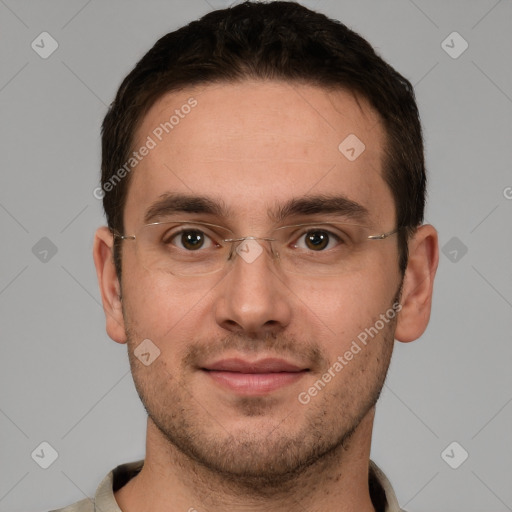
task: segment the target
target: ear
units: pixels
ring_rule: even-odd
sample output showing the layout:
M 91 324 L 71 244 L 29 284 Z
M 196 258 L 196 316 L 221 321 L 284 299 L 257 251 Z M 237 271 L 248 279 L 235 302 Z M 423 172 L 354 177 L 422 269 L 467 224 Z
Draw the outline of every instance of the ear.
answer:
M 398 341 L 405 342 L 414 341 L 422 335 L 426 328 L 430 318 L 434 279 L 438 265 L 439 257 L 438 239 L 437 232 L 432 225 L 421 225 L 409 241 L 409 256 L 402 289 L 401 303 L 402 307 L 398 316 L 395 337 Z
M 93 256 L 106 319 L 106 329 L 108 334 L 111 339 L 119 343 L 126 343 L 127 339 L 122 311 L 121 294 L 120 284 L 116 273 L 113 256 L 113 235 L 107 227 L 103 226 L 98 229 L 95 234 L 93 249 Z

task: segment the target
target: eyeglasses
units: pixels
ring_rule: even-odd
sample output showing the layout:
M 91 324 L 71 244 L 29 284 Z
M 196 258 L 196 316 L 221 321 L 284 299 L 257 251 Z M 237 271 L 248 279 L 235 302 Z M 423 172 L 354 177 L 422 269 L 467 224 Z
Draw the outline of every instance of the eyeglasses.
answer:
M 125 241 L 134 241 L 137 257 L 142 266 L 151 271 L 160 271 L 179 276 L 206 276 L 221 271 L 237 254 L 247 263 L 252 263 L 269 247 L 269 252 L 280 269 L 285 272 L 312 276 L 335 275 L 356 270 L 362 265 L 363 256 L 369 242 L 386 239 L 399 231 L 397 229 L 379 234 L 371 234 L 371 229 L 367 226 L 356 224 L 329 222 L 311 223 L 282 226 L 275 229 L 266 237 L 236 237 L 233 231 L 223 226 L 202 222 L 176 220 L 143 225 L 134 235 L 125 235 L 112 231 L 114 237 Z

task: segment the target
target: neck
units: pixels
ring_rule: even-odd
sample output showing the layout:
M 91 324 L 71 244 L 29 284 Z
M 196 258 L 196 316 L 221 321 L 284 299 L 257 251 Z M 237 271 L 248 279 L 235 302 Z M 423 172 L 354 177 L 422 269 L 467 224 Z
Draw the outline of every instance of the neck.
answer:
M 307 512 L 322 510 L 332 510 L 338 512 L 375 512 L 370 496 L 368 482 L 371 435 L 375 410 L 371 409 L 355 430 L 347 444 L 332 451 L 308 467 L 271 487 L 254 481 L 245 481 L 236 476 L 215 473 L 184 454 L 168 442 L 149 417 L 148 424 L 145 462 L 142 471 L 114 494 L 122 512 L 136 512 L 144 509 L 159 512 L 174 510 L 221 512 L 232 510 L 282 512 L 297 509 Z

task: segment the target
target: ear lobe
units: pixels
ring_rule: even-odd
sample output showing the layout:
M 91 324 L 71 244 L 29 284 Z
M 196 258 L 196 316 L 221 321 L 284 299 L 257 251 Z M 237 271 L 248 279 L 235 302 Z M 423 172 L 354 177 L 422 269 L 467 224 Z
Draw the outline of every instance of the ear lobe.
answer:
M 98 228 L 95 234 L 93 249 L 93 256 L 106 319 L 106 329 L 108 334 L 111 339 L 119 343 L 126 343 L 127 339 L 122 311 L 121 294 L 120 284 L 116 272 L 113 257 L 113 236 L 109 229 L 105 226 Z
M 401 302 L 402 308 L 398 317 L 395 333 L 395 339 L 402 342 L 414 341 L 422 335 L 426 328 L 430 318 L 434 279 L 438 267 L 439 253 L 437 232 L 432 225 L 424 225 L 419 227 L 409 242 L 409 256 L 402 289 Z

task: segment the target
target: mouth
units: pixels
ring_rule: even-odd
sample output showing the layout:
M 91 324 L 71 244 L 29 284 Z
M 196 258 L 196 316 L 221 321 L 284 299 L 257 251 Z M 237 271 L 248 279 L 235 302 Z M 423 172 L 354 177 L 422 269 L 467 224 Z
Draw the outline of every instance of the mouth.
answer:
M 309 369 L 282 359 L 267 358 L 256 362 L 252 362 L 237 358 L 219 360 L 200 369 L 215 383 L 222 388 L 243 395 L 261 396 L 285 387 L 302 379 Z

